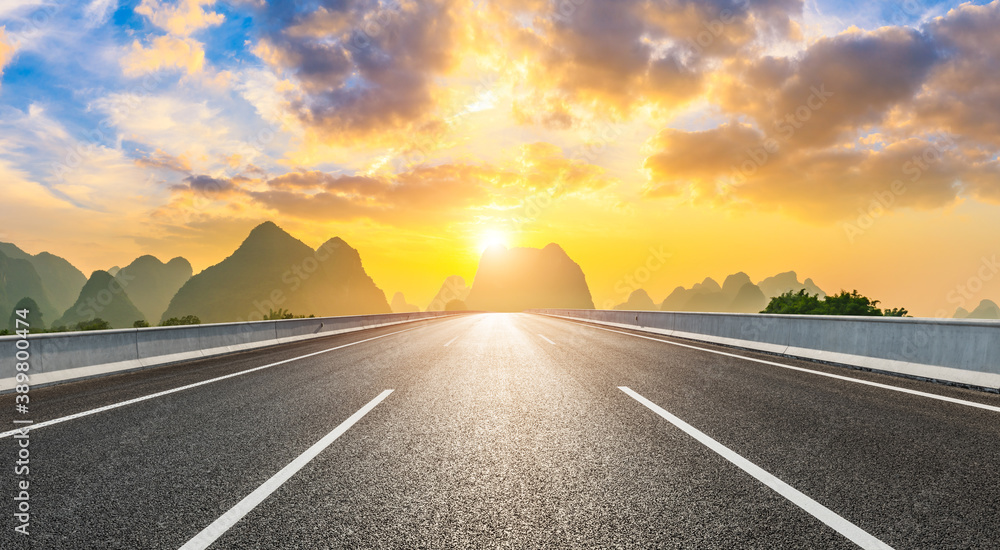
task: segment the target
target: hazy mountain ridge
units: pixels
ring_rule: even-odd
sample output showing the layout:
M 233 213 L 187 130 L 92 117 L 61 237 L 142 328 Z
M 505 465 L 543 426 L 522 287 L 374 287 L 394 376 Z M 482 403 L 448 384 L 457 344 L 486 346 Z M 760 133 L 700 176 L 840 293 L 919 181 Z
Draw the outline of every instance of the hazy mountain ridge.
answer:
M 959 307 L 953 317 L 959 319 L 976 319 L 989 320 L 1000 319 L 1000 306 L 991 300 L 987 299 L 983 299 L 977 307 L 970 312 L 961 307 Z
M 314 250 L 289 234 L 272 222 L 266 222 L 254 228 L 232 255 L 190 278 L 178 291 L 163 314 L 162 319 L 194 314 L 206 323 L 261 319 L 272 310 L 284 309 L 295 314 L 323 316 L 386 313 L 391 311 L 384 294 L 364 270 L 359 253 L 339 238 L 333 238 Z
M 466 301 L 471 290 L 463 277 L 454 275 L 446 278 L 438 292 L 432 300 L 425 311 L 445 311 L 448 304 L 456 300 L 463 302 Z
M 42 252 L 35 255 L 28 254 L 12 243 L 0 242 L 0 252 L 12 259 L 19 260 L 24 260 L 30 263 L 39 277 L 47 295 L 44 305 L 38 298 L 32 296 L 41 308 L 45 308 L 47 304 L 51 304 L 52 309 L 57 316 L 73 304 L 87 280 L 87 276 L 65 259 L 47 252 Z M 47 319 L 52 322 L 53 317 Z
M 393 313 L 408 313 L 419 312 L 420 308 L 418 306 L 408 303 L 402 292 L 396 292 L 390 304 L 391 309 Z
M 487 311 L 520 311 L 536 308 L 556 308 L 593 309 L 594 305 L 584 273 L 578 264 L 571 259 L 559 245 L 551 243 L 542 249 L 532 248 L 508 248 L 501 246 L 488 247 L 482 254 L 474 281 L 466 302 L 468 309 Z
M 727 276 L 722 285 L 709 276 L 688 288 L 678 286 L 657 306 L 651 309 L 666 311 L 757 313 L 766 307 L 770 299 L 789 291 L 796 292 L 803 289 L 810 293 L 825 297 L 826 293 L 809 278 L 799 283 L 797 275 L 793 270 L 766 278 L 755 284 L 746 273 L 740 272 Z M 649 296 L 644 289 L 638 289 L 629 296 L 629 300 L 614 307 L 616 309 L 647 310 L 648 304 L 641 295 Z

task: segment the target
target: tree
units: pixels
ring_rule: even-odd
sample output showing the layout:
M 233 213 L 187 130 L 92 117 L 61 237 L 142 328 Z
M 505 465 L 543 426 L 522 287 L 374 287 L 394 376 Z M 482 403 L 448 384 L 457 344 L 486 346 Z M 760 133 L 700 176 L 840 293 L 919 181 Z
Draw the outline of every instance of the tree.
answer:
M 467 311 L 468 309 L 464 301 L 457 299 L 453 299 L 446 303 L 445 308 L 445 312 L 463 311 Z
M 264 317 L 264 320 L 275 320 L 290 319 L 295 318 L 293 314 L 284 308 L 280 308 L 276 311 L 270 308 L 268 315 Z
M 9 319 L 8 328 L 11 334 L 16 333 L 16 330 L 28 328 L 31 331 L 39 331 L 45 328 L 41 312 L 35 300 L 29 297 L 25 297 L 18 301 L 11 313 Z M 17 312 L 27 310 L 26 319 L 18 314 Z M 23 323 L 19 326 L 16 324 L 18 319 L 28 323 L 27 328 Z
M 112 328 L 110 323 L 100 318 L 96 318 L 90 321 L 82 321 L 76 324 L 73 328 L 74 330 L 83 331 L 108 330 Z
M 138 320 L 134 322 L 133 327 L 136 328 L 145 328 L 150 327 L 150 325 L 148 321 L 144 320 Z
M 188 315 L 180 318 L 174 317 L 170 318 L 160 324 L 160 326 L 172 326 L 195 325 L 201 324 L 200 320 L 197 316 L 193 315 Z
M 809 295 L 804 288 L 798 292 L 790 291 L 779 296 L 773 297 L 766 307 L 761 313 L 786 314 L 819 314 L 823 306 L 817 295 Z
M 902 317 L 907 315 L 908 311 L 904 308 L 882 309 L 878 308 L 879 301 L 861 295 L 855 290 L 849 292 L 842 290 L 838 294 L 825 297 L 822 301 L 815 295 L 809 295 L 803 290 L 796 292 L 791 291 L 773 298 L 762 313 L 829 315 L 854 316 L 889 316 Z

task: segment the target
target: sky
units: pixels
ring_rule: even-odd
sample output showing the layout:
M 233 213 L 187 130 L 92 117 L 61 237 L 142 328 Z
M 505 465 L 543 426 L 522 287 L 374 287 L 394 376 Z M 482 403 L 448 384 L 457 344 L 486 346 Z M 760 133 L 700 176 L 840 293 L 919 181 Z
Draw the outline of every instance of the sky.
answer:
M 64 257 L 86 272 L 126 264 L 139 255 L 185 256 L 198 272 L 231 254 L 253 226 L 269 219 L 313 247 L 337 235 L 359 250 L 367 271 L 389 297 L 401 290 L 410 302 L 426 307 L 447 275 L 460 275 L 472 282 L 481 250 L 489 243 L 537 247 L 556 242 L 583 268 L 597 307 L 610 307 L 641 286 L 659 303 L 674 287 L 744 271 L 755 281 L 791 269 L 829 292 L 853 289 L 918 316 L 950 316 L 958 306 L 971 310 L 983 299 L 1000 300 L 1000 32 L 1000 2 L 731 0 L 566 0 L 454 1 L 299 0 L 290 2 L 171 0 L 65 2 L 0 0 L 0 238 L 33 253 L 46 250 Z

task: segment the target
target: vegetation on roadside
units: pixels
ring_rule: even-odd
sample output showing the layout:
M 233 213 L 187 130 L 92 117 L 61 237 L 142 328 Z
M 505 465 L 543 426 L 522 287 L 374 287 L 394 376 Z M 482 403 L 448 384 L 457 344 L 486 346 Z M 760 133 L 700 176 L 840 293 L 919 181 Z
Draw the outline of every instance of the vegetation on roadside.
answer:
M 761 313 L 815 315 L 879 316 L 898 317 L 907 317 L 908 311 L 904 308 L 879 309 L 878 305 L 880 301 L 871 299 L 860 294 L 856 290 L 849 292 L 842 290 L 839 294 L 828 296 L 823 299 L 814 294 L 809 294 L 804 289 L 797 292 L 790 291 L 779 296 L 774 297 Z
M 172 326 L 195 325 L 201 324 L 201 320 L 196 315 L 188 315 L 179 318 L 177 317 L 172 317 L 160 323 L 160 326 Z

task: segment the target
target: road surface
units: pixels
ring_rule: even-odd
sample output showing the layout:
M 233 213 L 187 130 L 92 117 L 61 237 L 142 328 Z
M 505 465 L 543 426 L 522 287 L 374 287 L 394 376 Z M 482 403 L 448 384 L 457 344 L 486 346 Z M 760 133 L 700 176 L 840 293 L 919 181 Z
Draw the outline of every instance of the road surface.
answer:
M 30 536 L 16 534 L 13 470 L 20 440 L 7 432 L 0 440 L 5 486 L 3 548 L 239 549 L 270 548 L 995 548 L 1000 538 L 1000 396 L 733 349 L 528 314 L 478 314 L 362 331 L 240 354 L 31 390 L 30 473 Z M 13 395 L 0 396 L 0 410 L 13 411 Z

